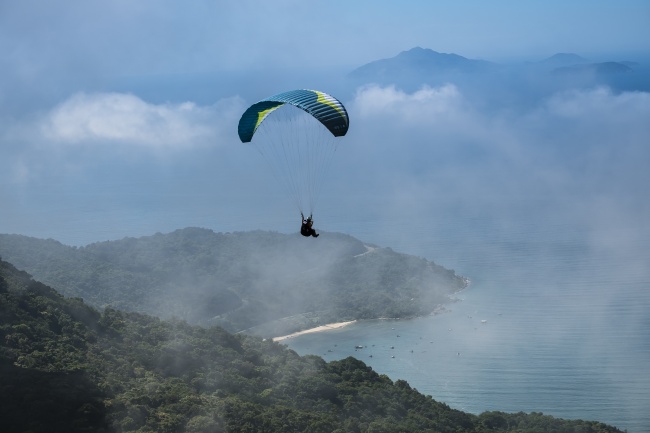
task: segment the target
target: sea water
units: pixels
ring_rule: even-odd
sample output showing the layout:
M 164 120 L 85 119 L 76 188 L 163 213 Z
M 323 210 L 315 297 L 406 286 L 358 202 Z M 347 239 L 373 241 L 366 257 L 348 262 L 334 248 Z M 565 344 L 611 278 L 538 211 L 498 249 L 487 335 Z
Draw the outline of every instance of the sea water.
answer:
M 589 317 L 579 316 L 583 324 L 575 323 L 565 328 L 563 316 L 577 313 L 570 308 L 539 302 L 534 309 L 523 309 L 516 297 L 509 299 L 497 289 L 478 294 L 484 287 L 474 286 L 462 294 L 464 300 L 451 306 L 448 313 L 419 319 L 362 321 L 341 329 L 295 337 L 284 342 L 301 354 L 317 354 L 328 360 L 341 359 L 350 356 L 357 358 L 394 380 L 404 379 L 421 392 L 460 410 L 477 413 L 488 410 L 540 412 L 562 418 L 596 420 L 608 423 L 631 432 L 649 432 L 650 425 L 648 388 L 650 384 L 649 352 L 647 347 L 638 347 L 640 334 L 628 335 L 630 329 L 617 329 L 615 319 L 608 323 L 592 324 Z M 634 301 L 626 298 L 618 307 L 634 311 L 639 309 L 625 303 Z M 484 296 L 492 296 L 492 302 L 485 302 Z
M 593 239 L 593 232 L 559 220 L 541 223 L 531 220 L 517 227 L 500 230 L 484 226 L 478 219 L 473 224 L 465 221 L 464 228 L 493 235 L 474 236 L 468 233 L 412 240 L 405 248 L 444 260 L 448 253 L 472 284 L 453 296 L 444 313 L 410 320 L 378 320 L 360 321 L 344 328 L 295 337 L 283 342 L 300 354 L 316 354 L 329 361 L 354 356 L 393 380 L 404 379 L 419 391 L 460 410 L 477 414 L 487 410 L 538 412 L 562 418 L 602 421 L 633 433 L 650 432 L 650 280 L 648 276 L 649 250 L 645 245 L 646 236 L 626 236 L 620 231 L 616 237 L 626 239 L 625 248 Z M 386 242 L 399 243 L 398 236 Z M 455 257 L 459 247 L 464 253 Z

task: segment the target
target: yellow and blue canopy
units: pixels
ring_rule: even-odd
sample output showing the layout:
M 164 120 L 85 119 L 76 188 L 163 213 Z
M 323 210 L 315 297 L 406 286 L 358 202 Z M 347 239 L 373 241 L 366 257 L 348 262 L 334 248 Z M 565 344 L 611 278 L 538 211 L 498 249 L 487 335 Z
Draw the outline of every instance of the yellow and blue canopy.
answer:
M 286 104 L 290 104 L 307 112 L 324 125 L 335 137 L 344 136 L 347 132 L 349 125 L 349 119 L 346 109 L 340 101 L 326 93 L 314 90 L 292 90 L 275 95 L 255 103 L 246 110 L 239 121 L 238 132 L 240 139 L 243 143 L 250 142 L 257 129 L 267 116 L 276 109 Z

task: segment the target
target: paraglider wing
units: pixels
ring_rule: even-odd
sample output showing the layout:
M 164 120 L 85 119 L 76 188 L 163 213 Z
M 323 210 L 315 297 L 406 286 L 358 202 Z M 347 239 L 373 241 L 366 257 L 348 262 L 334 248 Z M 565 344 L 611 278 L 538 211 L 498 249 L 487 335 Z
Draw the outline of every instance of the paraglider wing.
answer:
M 347 112 L 342 103 L 335 98 L 323 92 L 312 90 L 293 90 L 269 97 L 254 104 L 246 110 L 239 121 L 238 132 L 240 139 L 243 143 L 250 142 L 259 126 L 270 113 L 285 104 L 290 104 L 307 112 L 320 122 L 336 137 L 344 136 L 348 132 L 349 120 Z
M 241 116 L 238 127 L 239 139 L 258 151 L 294 201 L 301 213 L 308 207 L 308 214 L 312 214 L 324 179 L 340 138 L 347 133 L 349 125 L 348 113 L 340 101 L 326 93 L 314 90 L 291 90 L 262 100 L 250 106 Z

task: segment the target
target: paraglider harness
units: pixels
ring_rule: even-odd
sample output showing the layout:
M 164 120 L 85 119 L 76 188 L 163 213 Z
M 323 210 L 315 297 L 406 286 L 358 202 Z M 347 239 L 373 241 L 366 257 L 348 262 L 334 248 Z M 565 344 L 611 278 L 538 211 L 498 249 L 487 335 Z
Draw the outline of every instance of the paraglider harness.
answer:
M 312 216 L 310 215 L 306 220 L 301 212 L 302 223 L 300 231 L 301 235 L 302 235 L 306 237 L 312 236 L 313 237 L 318 237 L 319 235 L 312 226 L 313 224 Z

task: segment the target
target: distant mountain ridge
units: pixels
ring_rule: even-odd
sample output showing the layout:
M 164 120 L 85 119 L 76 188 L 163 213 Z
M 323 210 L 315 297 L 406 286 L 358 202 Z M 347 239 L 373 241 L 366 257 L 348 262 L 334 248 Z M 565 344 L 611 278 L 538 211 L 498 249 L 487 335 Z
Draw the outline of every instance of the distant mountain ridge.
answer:
M 516 92 L 538 92 L 539 87 L 554 91 L 567 87 L 588 86 L 603 84 L 624 90 L 630 87 L 642 89 L 650 86 L 650 79 L 644 78 L 638 62 L 620 61 L 594 62 L 574 53 L 558 53 L 539 61 L 516 64 L 501 64 L 484 60 L 472 59 L 453 53 L 442 53 L 426 48 L 417 47 L 401 52 L 394 57 L 376 60 L 360 66 L 348 73 L 348 80 L 357 86 L 366 84 L 393 85 L 408 91 L 413 91 L 424 85 L 440 86 L 447 83 L 452 83 L 474 94 L 494 94 L 496 88 L 508 93 L 516 86 Z M 634 71 L 639 76 L 624 78 Z
M 275 336 L 335 321 L 385 317 L 411 317 L 429 314 L 442 304 L 449 302 L 449 295 L 467 286 L 466 279 L 430 261 L 365 243 L 346 235 L 325 232 L 316 242 L 309 242 L 300 236 L 266 232 L 216 233 L 208 229 L 186 228 L 171 233 L 92 244 L 81 248 L 70 247 L 53 240 L 45 240 L 15 235 L 0 235 L 0 255 L 67 296 L 80 297 L 97 308 L 109 306 L 126 310 L 142 312 L 165 318 L 178 317 L 195 324 L 220 325 L 231 331 L 241 331 L 256 327 L 257 332 L 266 336 Z
M 594 73 L 603 75 L 616 74 L 631 72 L 633 68 L 623 63 L 615 62 L 601 62 L 599 63 L 573 64 L 573 65 L 555 68 L 552 72 L 555 74 L 564 74 L 589 73 Z
M 442 53 L 426 48 L 417 47 L 404 51 L 391 58 L 376 60 L 361 66 L 350 72 L 349 76 L 353 78 L 367 78 L 373 76 L 386 76 L 405 72 L 416 73 L 429 73 L 433 74 L 450 72 L 465 73 L 472 73 L 491 72 L 503 69 L 507 66 L 486 60 L 470 59 L 454 53 Z M 607 65 L 612 72 L 617 72 L 630 70 L 636 62 L 630 62 L 624 61 L 592 62 L 575 53 L 558 53 L 537 62 L 529 62 L 528 65 L 542 65 L 546 67 L 557 68 L 576 67 L 580 65 Z M 620 65 L 626 68 L 618 68 L 613 65 Z
M 572 65 L 589 63 L 588 60 L 574 53 L 557 53 L 536 63 L 547 65 L 554 67 L 562 67 Z
M 433 50 L 419 47 L 415 47 L 407 51 L 403 51 L 394 57 L 387 59 L 376 60 L 360 67 L 351 72 L 349 76 L 354 79 L 365 79 L 373 77 L 384 77 L 398 74 L 409 73 L 413 74 L 428 73 L 436 73 L 459 72 L 463 73 L 488 71 L 497 66 L 494 63 L 482 60 L 472 60 L 456 54 L 450 53 L 440 53 Z

